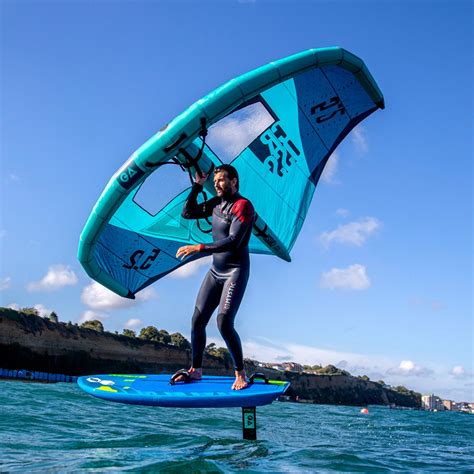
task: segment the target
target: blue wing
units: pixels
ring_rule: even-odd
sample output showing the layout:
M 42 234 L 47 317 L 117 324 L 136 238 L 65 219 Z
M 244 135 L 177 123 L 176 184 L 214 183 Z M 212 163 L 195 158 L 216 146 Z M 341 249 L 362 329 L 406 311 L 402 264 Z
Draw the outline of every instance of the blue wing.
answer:
M 232 162 L 239 172 L 241 194 L 250 199 L 258 215 L 250 245 L 251 252 L 273 254 L 290 261 L 289 254 L 303 225 L 316 187 L 329 157 L 346 135 L 360 122 L 374 111 L 384 107 L 383 96 L 362 60 L 339 47 L 307 51 L 267 65 L 230 81 L 192 106 L 136 151 L 111 179 L 95 207 L 82 233 L 79 248 L 79 259 L 90 276 L 120 295 L 129 297 L 183 264 L 175 256 L 177 249 L 184 244 L 209 242 L 211 221 L 191 221 L 181 218 L 181 211 L 189 190 L 185 189 L 154 215 L 144 209 L 136 198 L 142 186 L 152 173 L 159 173 L 162 164 L 172 160 L 192 175 L 197 169 L 207 173 L 223 162 Z M 214 192 L 210 179 L 206 186 L 206 192 L 210 198 Z M 203 123 L 209 128 L 207 139 L 202 139 Z

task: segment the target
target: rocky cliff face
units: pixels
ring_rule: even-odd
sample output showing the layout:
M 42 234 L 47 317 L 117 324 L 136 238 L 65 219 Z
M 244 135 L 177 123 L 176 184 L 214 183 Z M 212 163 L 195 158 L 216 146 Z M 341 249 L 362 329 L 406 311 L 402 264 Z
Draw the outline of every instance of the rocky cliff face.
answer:
M 393 405 L 416 408 L 421 407 L 421 401 L 420 397 L 401 393 L 388 389 L 377 383 L 360 379 L 356 377 L 343 375 L 324 375 L 298 374 L 285 372 L 283 378 L 291 382 L 291 386 L 287 394 L 293 396 L 298 396 L 301 398 L 313 401 L 314 403 L 350 405 L 363 406 L 371 404 L 380 405 Z
M 107 333 L 101 333 L 91 329 L 81 328 L 71 324 L 55 323 L 37 316 L 25 314 L 13 310 L 2 308 L 0 312 L 0 358 L 2 368 L 36 370 L 73 375 L 81 375 L 108 372 L 120 373 L 173 372 L 181 368 L 189 367 L 191 360 L 191 353 L 173 346 Z M 222 365 L 222 360 L 208 355 L 204 360 L 210 374 L 220 374 L 231 369 Z
M 172 373 L 181 368 L 189 367 L 191 362 L 191 352 L 171 345 L 166 345 L 109 333 L 103 333 L 69 324 L 52 322 L 37 316 L 26 314 L 5 308 L 0 308 L 0 364 L 1 368 L 35 370 L 72 375 L 82 375 L 102 373 Z M 254 361 L 246 361 L 248 372 L 263 372 L 270 378 L 291 381 L 291 386 L 287 395 L 319 403 L 353 405 L 379 404 L 383 405 L 392 404 L 409 407 L 421 407 L 421 401 L 418 397 L 403 394 L 387 389 L 376 383 L 349 376 L 300 374 L 259 368 Z M 232 368 L 221 359 L 205 354 L 204 365 L 206 373 L 212 375 L 232 375 Z

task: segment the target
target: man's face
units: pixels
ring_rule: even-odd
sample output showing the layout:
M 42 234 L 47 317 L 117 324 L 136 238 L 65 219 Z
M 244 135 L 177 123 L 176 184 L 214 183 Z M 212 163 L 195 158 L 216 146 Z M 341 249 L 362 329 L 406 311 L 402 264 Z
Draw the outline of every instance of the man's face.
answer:
M 221 171 L 214 174 L 214 185 L 218 196 L 221 197 L 226 194 L 233 194 L 236 190 L 235 188 L 237 179 L 235 178 L 231 180 L 228 178 L 227 171 Z

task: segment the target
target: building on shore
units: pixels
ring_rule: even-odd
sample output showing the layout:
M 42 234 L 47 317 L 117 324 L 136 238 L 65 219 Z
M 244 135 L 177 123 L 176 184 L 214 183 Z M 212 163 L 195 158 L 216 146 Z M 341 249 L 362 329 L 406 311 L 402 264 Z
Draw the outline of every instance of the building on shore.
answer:
M 455 403 L 451 400 L 443 400 L 442 402 L 446 410 L 451 411 L 454 409 Z
M 303 373 L 304 371 L 303 365 L 296 362 L 269 363 L 255 361 L 258 367 L 271 369 L 276 370 L 283 372 L 288 372 Z M 307 371 L 304 372 L 308 373 Z
M 445 406 L 440 398 L 433 394 L 429 394 L 431 395 L 423 395 L 422 398 L 422 408 L 426 410 L 435 411 L 443 411 L 446 409 Z
M 456 411 L 474 414 L 474 405 L 473 403 L 463 402 L 453 403 L 453 410 Z
M 443 400 L 433 394 L 422 396 L 422 408 L 426 410 L 433 411 L 454 411 L 459 412 L 474 413 L 474 404 L 465 402 L 455 402 L 451 400 Z
M 284 362 L 280 365 L 287 371 L 289 371 L 298 373 L 302 373 L 304 369 L 303 370 L 303 365 L 295 362 Z

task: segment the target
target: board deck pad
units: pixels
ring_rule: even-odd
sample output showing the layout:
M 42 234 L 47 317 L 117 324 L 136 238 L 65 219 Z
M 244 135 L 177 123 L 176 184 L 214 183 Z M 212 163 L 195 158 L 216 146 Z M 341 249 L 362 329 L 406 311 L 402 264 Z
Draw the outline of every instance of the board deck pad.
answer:
M 235 377 L 209 376 L 203 376 L 202 380 L 188 383 L 179 382 L 174 385 L 169 384 L 171 374 L 103 374 L 79 377 L 78 386 L 87 393 L 99 398 L 115 402 L 131 404 L 170 407 L 193 408 L 228 407 L 254 407 L 269 404 L 285 392 L 289 386 L 289 382 L 274 380 L 266 382 L 257 378 L 252 385 L 242 390 L 231 390 Z

